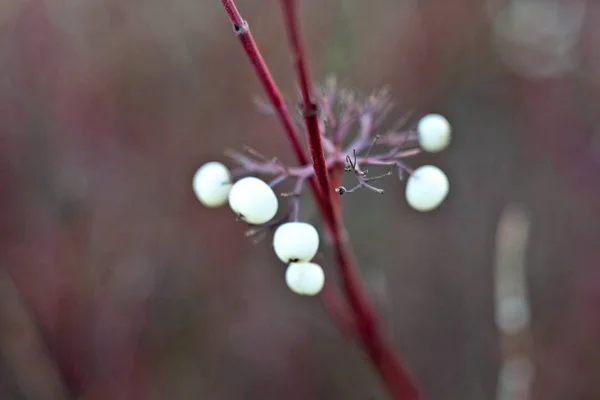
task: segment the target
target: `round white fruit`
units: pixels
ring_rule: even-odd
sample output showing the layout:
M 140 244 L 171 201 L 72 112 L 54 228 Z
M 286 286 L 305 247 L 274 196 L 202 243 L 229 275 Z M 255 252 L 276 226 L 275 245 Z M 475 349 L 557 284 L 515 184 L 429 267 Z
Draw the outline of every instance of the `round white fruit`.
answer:
M 294 261 L 309 261 L 314 257 L 318 250 L 319 244 L 319 236 L 317 230 L 310 224 L 302 222 L 290 222 L 280 225 L 276 230 L 273 237 L 273 244 L 274 250 L 279 259 L 286 263 Z
M 324 286 L 325 280 L 324 272 L 320 265 L 310 262 L 293 262 L 295 263 L 290 263 L 286 270 L 285 279 L 287 286 L 296 294 L 308 296 L 313 296 L 321 292 Z
M 443 116 L 439 114 L 428 114 L 420 119 L 417 125 L 417 129 L 419 146 L 425 151 L 434 153 L 439 152 L 445 149 L 450 145 L 452 129 L 448 120 Z
M 269 185 L 260 179 L 253 177 L 247 177 L 238 181 L 233 185 L 229 194 L 229 204 L 231 208 L 238 217 L 249 224 L 262 224 L 271 220 L 277 212 L 278 208 L 278 200 L 276 195 Z
M 196 172 L 193 178 L 193 189 L 196 196 L 201 203 L 207 207 L 218 207 L 222 205 L 227 201 L 231 186 L 231 177 L 229 169 L 224 165 L 218 162 L 208 162 L 199 168 Z
M 407 180 L 405 191 L 406 200 L 411 207 L 418 211 L 424 212 L 433 210 L 439 206 L 444 201 L 448 194 L 449 190 L 449 182 L 447 177 L 442 170 L 435 166 L 431 165 L 424 165 L 414 170 Z

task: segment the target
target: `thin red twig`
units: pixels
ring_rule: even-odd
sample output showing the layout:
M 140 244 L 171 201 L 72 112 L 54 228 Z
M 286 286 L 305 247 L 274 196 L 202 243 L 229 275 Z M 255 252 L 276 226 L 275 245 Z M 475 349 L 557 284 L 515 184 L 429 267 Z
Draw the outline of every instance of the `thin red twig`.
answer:
M 222 3 L 244 50 L 258 77 L 273 107 L 276 114 L 282 125 L 297 160 L 300 165 L 307 165 L 309 161 L 299 140 L 294 123 L 287 109 L 281 93 L 271 75 L 261 54 L 258 49 L 249 29 L 247 22 L 243 19 L 237 8 L 233 0 L 222 0 Z M 309 182 L 311 189 L 315 194 L 318 206 L 321 207 L 325 204 L 321 200 L 321 192 L 314 178 L 312 176 Z
M 301 44 L 294 0 L 282 0 L 285 20 L 291 47 L 294 54 L 295 66 L 303 99 L 303 112 L 313 164 L 319 187 L 311 180 L 311 190 L 328 229 L 332 236 L 336 260 L 346 296 L 354 315 L 354 326 L 359 340 L 374 366 L 381 376 L 391 396 L 397 400 L 414 400 L 419 397 L 417 389 L 409 375 L 397 358 L 391 346 L 381 335 L 375 313 L 368 299 L 352 264 L 351 258 L 342 237 L 343 228 L 335 213 L 331 195 L 329 176 L 326 164 L 317 120 L 318 112 L 311 96 L 312 92 L 305 54 Z M 264 61 L 245 23 L 232 0 L 221 0 L 246 53 L 279 117 L 299 163 L 306 165 L 307 160 L 296 134 L 291 117 L 283 102 L 280 92 L 272 78 Z

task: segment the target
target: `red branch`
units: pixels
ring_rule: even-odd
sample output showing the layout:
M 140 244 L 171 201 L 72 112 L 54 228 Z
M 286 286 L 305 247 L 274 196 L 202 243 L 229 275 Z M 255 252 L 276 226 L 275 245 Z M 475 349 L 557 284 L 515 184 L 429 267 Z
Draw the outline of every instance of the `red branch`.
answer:
M 222 0 L 223 5 L 248 58 L 254 69 L 283 127 L 299 165 L 307 165 L 309 161 L 299 140 L 296 131 L 295 126 L 282 98 L 281 93 L 272 77 L 256 44 L 251 34 L 247 23 L 241 16 L 233 0 Z M 317 206 L 321 207 L 325 204 L 321 200 L 321 192 L 313 176 L 309 181 L 310 186 L 317 201 Z
M 353 314 L 355 332 L 366 353 L 383 380 L 392 398 L 399 400 L 416 400 L 419 396 L 415 384 L 396 356 L 390 344 L 381 335 L 374 309 L 367 298 L 342 237 L 343 228 L 340 220 L 336 217 L 332 200 L 328 171 L 326 166 L 318 124 L 318 111 L 311 97 L 312 92 L 305 54 L 300 39 L 294 0 L 282 0 L 285 21 L 291 48 L 293 52 L 296 71 L 303 99 L 303 112 L 313 165 L 320 188 L 311 180 L 311 190 L 328 229 L 332 236 L 336 260 L 344 291 Z M 307 161 L 299 141 L 290 115 L 284 104 L 280 93 L 249 31 L 248 26 L 239 13 L 233 0 L 222 0 L 223 5 L 255 71 L 274 107 L 287 135 L 299 164 L 307 165 Z

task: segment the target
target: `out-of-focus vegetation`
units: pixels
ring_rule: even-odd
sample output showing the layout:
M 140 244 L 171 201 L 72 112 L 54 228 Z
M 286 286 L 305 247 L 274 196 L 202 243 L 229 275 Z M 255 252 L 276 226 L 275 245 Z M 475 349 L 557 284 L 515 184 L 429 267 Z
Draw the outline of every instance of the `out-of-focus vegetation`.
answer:
M 248 145 L 289 162 L 293 160 L 276 121 L 257 112 L 251 99 L 262 92 L 217 0 L 99 0 L 3 0 L 0 5 L 0 399 L 357 399 L 386 398 L 379 383 L 355 345 L 336 331 L 317 301 L 298 297 L 285 288 L 282 269 L 267 241 L 253 246 L 228 209 L 210 210 L 200 206 L 191 189 L 192 174 L 203 162 L 222 158 L 224 148 Z M 403 200 L 403 183 L 389 179 L 384 197 L 365 191 L 343 197 L 345 217 L 359 266 L 388 332 L 428 399 L 477 399 L 590 400 L 600 398 L 600 317 L 600 248 L 600 109 L 600 6 L 592 0 L 320 1 L 302 1 L 303 24 L 315 79 L 335 71 L 339 81 L 366 93 L 388 84 L 397 106 L 390 122 L 411 110 L 443 113 L 453 122 L 454 140 L 447 152 L 411 159 L 411 166 L 433 163 L 445 169 L 451 182 L 450 195 L 441 209 L 426 216 L 410 210 Z M 277 81 L 291 100 L 297 94 L 277 2 L 238 1 Z M 315 218 L 306 199 L 302 217 Z

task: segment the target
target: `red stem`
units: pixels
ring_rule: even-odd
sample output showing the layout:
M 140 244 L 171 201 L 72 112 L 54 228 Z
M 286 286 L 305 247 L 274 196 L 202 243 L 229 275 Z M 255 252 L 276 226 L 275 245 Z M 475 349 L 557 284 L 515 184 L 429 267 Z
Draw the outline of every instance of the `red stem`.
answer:
M 301 44 L 294 0 L 282 0 L 285 22 L 291 47 L 293 51 L 296 71 L 303 99 L 303 112 L 313 165 L 319 186 L 311 179 L 311 190 L 328 229 L 332 236 L 336 260 L 341 278 L 342 285 L 354 316 L 354 326 L 358 337 L 365 351 L 387 387 L 390 394 L 395 400 L 415 400 L 419 397 L 417 388 L 395 354 L 391 346 L 383 337 L 380 332 L 374 310 L 368 299 L 352 264 L 351 258 L 342 237 L 343 226 L 336 215 L 331 197 L 331 189 L 318 124 L 318 111 L 311 97 L 312 92 L 305 54 Z M 303 165 L 309 164 L 297 137 L 291 117 L 283 102 L 282 97 L 250 33 L 247 25 L 236 8 L 233 0 L 221 0 L 246 53 L 255 71 L 274 107 L 287 135 L 298 162 Z
M 222 0 L 222 3 L 246 54 L 256 73 L 282 125 L 297 160 L 300 165 L 308 165 L 309 161 L 299 140 L 296 131 L 295 126 L 282 98 L 281 93 L 272 77 L 256 44 L 250 32 L 248 25 L 237 9 L 233 0 Z M 321 194 L 314 177 L 311 177 L 309 181 L 310 187 L 317 199 L 317 204 L 321 207 L 324 203 L 320 200 Z

